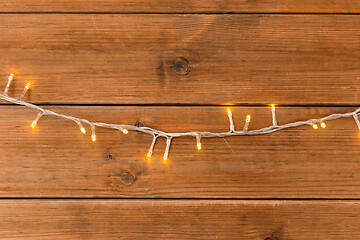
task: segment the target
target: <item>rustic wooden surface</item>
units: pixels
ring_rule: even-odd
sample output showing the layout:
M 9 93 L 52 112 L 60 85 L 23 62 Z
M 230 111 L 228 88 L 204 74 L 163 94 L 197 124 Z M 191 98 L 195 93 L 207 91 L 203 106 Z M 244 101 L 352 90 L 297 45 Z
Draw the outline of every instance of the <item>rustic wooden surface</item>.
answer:
M 30 100 L 35 103 L 79 104 L 211 104 L 262 104 L 275 103 L 289 105 L 327 104 L 360 105 L 360 71 L 360 16 L 353 15 L 177 15 L 62 14 L 0 14 L 0 55 L 3 59 L 0 63 L 1 75 L 3 80 L 11 70 L 18 74 L 10 93 L 15 95 L 20 93 L 26 81 L 33 81 L 34 88 Z M 188 72 L 181 65 L 184 57 L 191 65 Z M 0 87 L 4 87 L 7 81 L 0 81 Z
M 99 200 L 3 200 L 0 203 L 0 232 L 2 239 L 108 239 L 242 239 L 246 240 L 283 239 L 319 240 L 328 239 L 351 240 L 360 238 L 359 225 L 360 218 L 359 216 L 360 206 L 358 201 L 269 201 L 198 200 Z
M 202 139 L 203 149 L 197 152 L 195 139 L 191 138 L 174 139 L 171 147 L 169 165 L 163 165 L 162 158 L 165 147 L 164 139 L 159 140 L 155 147 L 154 155 L 149 163 L 146 154 L 153 137 L 134 132 L 124 135 L 118 131 L 97 129 L 97 143 L 90 142 L 90 134 L 82 135 L 75 123 L 48 117 L 42 118 L 36 131 L 29 127 L 36 114 L 34 111 L 12 106 L 1 106 L 0 145 L 4 147 L 0 156 L 0 197 L 68 197 L 187 198 L 346 198 L 358 199 L 360 195 L 360 164 L 360 139 L 353 119 L 343 119 L 326 122 L 328 128 L 315 131 L 310 125 L 262 136 L 221 138 L 217 139 Z M 117 107 L 48 107 L 53 110 L 71 115 L 93 120 L 134 124 L 138 121 L 147 126 L 169 131 L 211 130 L 216 132 L 225 131 L 230 128 L 224 107 Z M 350 111 L 355 108 L 323 107 L 279 107 L 277 113 L 279 124 L 308 119 L 333 113 Z M 247 113 L 252 115 L 251 129 L 257 129 L 271 125 L 270 107 L 233 107 L 235 126 L 242 129 Z
M 360 5 L 358 0 L 337 0 L 333 1 L 325 0 L 256 0 L 251 1 L 245 0 L 225 0 L 221 1 L 215 0 L 210 0 L 206 1 L 200 0 L 183 1 L 161 0 L 138 0 L 134 1 L 130 0 L 94 0 L 90 1 L 84 0 L 2 0 L 0 3 L 0 12 L 33 12 L 37 13 L 62 12 L 78 12 L 82 13 L 86 12 L 117 13 L 257 13 L 261 12 L 268 13 L 360 13 Z
M 25 98 L 32 103 L 47 104 L 46 108 L 95 121 L 114 123 L 139 124 L 168 131 L 208 130 L 223 131 L 229 127 L 224 105 L 232 105 L 236 127 L 242 129 L 246 114 L 251 114 L 250 130 L 271 125 L 269 103 L 278 103 L 277 113 L 279 124 L 350 111 L 360 104 L 360 2 L 356 0 L 331 1 L 321 0 L 256 0 L 192 1 L 146 0 L 94 0 L 90 2 L 82 0 L 0 0 L 0 90 L 5 87 L 7 75 L 12 71 L 17 75 L 8 94 L 18 96 L 28 80 L 34 85 Z M 0 239 L 253 239 L 257 240 L 332 239 L 359 239 L 360 193 L 360 138 L 353 119 L 344 119 L 327 122 L 327 128 L 315 131 L 309 125 L 264 136 L 203 139 L 203 151 L 197 151 L 194 138 L 175 139 L 171 148 L 169 164 L 163 164 L 161 159 L 165 146 L 164 138 L 156 144 L 153 158 L 149 162 L 145 156 L 151 143 L 151 137 L 131 132 L 126 136 L 113 130 L 97 129 L 97 143 L 91 143 L 89 133 L 82 135 L 76 124 L 51 117 L 42 118 L 36 131 L 29 127 L 36 115 L 34 111 L 0 102 Z

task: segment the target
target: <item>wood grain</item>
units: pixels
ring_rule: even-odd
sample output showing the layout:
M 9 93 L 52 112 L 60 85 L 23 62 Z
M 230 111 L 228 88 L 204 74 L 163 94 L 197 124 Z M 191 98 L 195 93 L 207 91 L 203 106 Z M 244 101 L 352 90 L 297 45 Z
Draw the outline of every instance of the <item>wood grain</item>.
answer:
M 244 137 L 234 137 L 223 139 L 202 139 L 203 147 L 202 151 L 197 151 L 195 138 L 174 139 L 170 152 L 169 165 L 162 164 L 162 157 L 165 147 L 165 142 L 163 138 L 156 144 L 153 158 L 148 162 L 145 156 L 151 143 L 152 137 L 134 132 L 125 135 L 119 132 L 105 129 L 97 129 L 97 143 L 90 142 L 90 134 L 82 135 L 76 124 L 51 117 L 45 117 L 41 119 L 37 130 L 31 130 L 30 125 L 37 113 L 33 111 L 13 106 L 1 106 L 0 117 L 0 145 L 2 149 L 0 157 L 0 197 L 70 197 L 185 198 L 315 198 L 359 199 L 360 195 L 359 187 L 360 183 L 360 139 L 353 119 L 344 119 L 327 122 L 327 128 L 315 131 L 310 125 L 262 136 Z M 217 131 L 225 131 L 230 128 L 224 107 L 59 107 L 49 108 L 63 113 L 96 121 L 131 124 L 139 122 L 147 126 L 170 131 L 208 130 Z M 319 117 L 333 113 L 350 111 L 354 108 L 279 107 L 277 111 L 279 124 Z M 247 114 L 252 114 L 250 129 L 255 129 L 271 125 L 270 109 L 262 107 L 233 107 L 236 128 L 242 128 Z
M 252 239 L 256 240 L 273 239 L 312 240 L 334 239 L 349 240 L 358 239 L 360 235 L 358 226 L 360 207 L 359 201 L 238 201 L 230 200 L 226 201 L 206 200 L 113 200 L 11 200 L 1 200 L 0 205 L 0 232 L 2 239 L 90 239 L 197 239 Z
M 329 104 L 360 105 L 360 17 L 356 15 L 214 15 L 119 14 L 6 14 L 0 16 L 0 30 L 2 34 L 0 41 L 0 77 L 5 80 L 0 82 L 0 87 L 4 87 L 6 75 L 13 70 L 18 74 L 10 93 L 16 95 L 20 93 L 26 81 L 32 81 L 34 86 L 29 100 L 36 103 L 79 104 L 193 104 L 208 105 L 229 103 L 238 104 L 267 104 L 273 102 L 288 105 Z M 191 65 L 188 70 L 182 61 L 184 57 Z
M 2 0 L 0 3 L 0 12 L 43 12 L 47 13 L 52 12 L 92 12 L 115 13 L 207 13 L 257 13 L 261 12 L 266 13 L 360 13 L 360 3 L 356 0 L 349 0 L 335 1 L 319 0 L 315 1 L 311 0 L 258 0 L 254 1 L 240 0 L 208 1 L 197 0 L 185 1 L 157 0 L 147 1 L 149 0 L 139 0 L 135 1 L 127 0 L 92 0 L 91 2 L 84 0 L 15 0 Z

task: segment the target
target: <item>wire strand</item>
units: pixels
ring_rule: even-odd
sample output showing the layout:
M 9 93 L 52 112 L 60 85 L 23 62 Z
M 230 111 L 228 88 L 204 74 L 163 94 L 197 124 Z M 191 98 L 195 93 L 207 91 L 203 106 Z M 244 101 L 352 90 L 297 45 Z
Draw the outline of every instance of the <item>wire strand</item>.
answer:
M 341 118 L 347 118 L 357 116 L 360 112 L 360 108 L 358 108 L 352 112 L 332 114 L 322 118 L 316 119 L 311 119 L 304 121 L 299 121 L 278 126 L 274 116 L 275 111 L 272 111 L 272 115 L 273 125 L 259 129 L 253 130 L 248 130 L 247 127 L 240 131 L 235 130 L 231 112 L 228 110 L 228 114 L 230 126 L 230 131 L 224 132 L 200 132 L 196 131 L 184 132 L 167 132 L 147 127 L 140 127 L 132 125 L 117 124 L 113 124 L 98 122 L 92 122 L 88 120 L 66 115 L 42 108 L 34 104 L 23 101 L 22 98 L 16 99 L 5 94 L 0 94 L 0 99 L 4 100 L 8 102 L 27 107 L 28 108 L 36 110 L 40 112 L 41 116 L 46 115 L 53 116 L 72 121 L 81 127 L 81 123 L 90 125 L 92 132 L 92 140 L 96 141 L 95 127 L 99 127 L 119 130 L 126 129 L 130 131 L 135 131 L 154 136 L 150 151 L 151 155 L 157 138 L 162 137 L 167 138 L 166 155 L 169 151 L 172 138 L 188 136 L 192 136 L 198 139 L 203 138 L 228 137 L 233 136 L 249 136 L 269 134 L 278 131 L 290 128 L 298 127 L 304 125 L 312 125 L 316 123 L 333 120 Z

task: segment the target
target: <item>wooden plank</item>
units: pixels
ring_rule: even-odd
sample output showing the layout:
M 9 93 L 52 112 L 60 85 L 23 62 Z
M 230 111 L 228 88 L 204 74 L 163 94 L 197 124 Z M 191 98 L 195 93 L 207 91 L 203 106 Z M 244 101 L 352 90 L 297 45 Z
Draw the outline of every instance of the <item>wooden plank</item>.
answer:
M 90 139 L 90 134 L 82 135 L 76 124 L 52 117 L 45 117 L 40 120 L 38 129 L 32 131 L 29 126 L 36 115 L 35 111 L 13 106 L 1 106 L 0 117 L 0 144 L 1 148 L 0 161 L 0 197 L 82 197 L 173 198 L 337 198 L 359 199 L 360 195 L 360 141 L 357 128 L 352 118 L 326 122 L 328 128 L 315 131 L 310 125 L 262 136 L 242 137 L 234 137 L 223 139 L 202 139 L 203 149 L 197 152 L 195 139 L 191 138 L 174 139 L 171 147 L 169 165 L 163 165 L 162 158 L 165 147 L 165 139 L 160 139 L 156 145 L 153 158 L 148 162 L 146 156 L 152 137 L 134 132 L 125 135 L 119 132 L 105 129 L 97 129 L 97 140 L 94 144 Z M 133 124 L 139 121 L 147 126 L 168 131 L 225 131 L 230 128 L 224 107 L 58 107 L 51 107 L 51 109 L 70 115 L 102 122 Z M 339 112 L 347 112 L 354 108 L 279 107 L 277 111 L 279 124 L 309 119 Z M 247 114 L 252 114 L 250 129 L 257 129 L 271 125 L 270 109 L 262 107 L 233 107 L 236 128 L 242 128 Z
M 110 239 L 207 239 L 254 239 L 259 240 L 304 239 L 339 239 L 343 240 L 358 239 L 360 235 L 358 224 L 360 220 L 359 214 L 360 210 L 359 201 L 255 201 L 179 200 L 1 200 L 0 205 L 0 233 L 3 239 Z
M 150 1 L 146 0 L 131 1 L 129 0 L 92 0 L 90 5 L 87 0 L 75 0 L 71 1 L 67 0 L 4 0 L 0 2 L 0 11 L 4 12 L 93 12 L 118 13 L 210 13 L 257 13 L 261 12 L 266 13 L 360 13 L 360 3 L 356 0 L 349 0 L 335 1 L 319 0 L 315 1 L 311 0 L 262 0 L 252 1 L 240 0 L 208 1 L 197 0 L 185 1 L 157 0 Z
M 20 93 L 26 81 L 31 80 L 34 84 L 30 100 L 37 103 L 81 104 L 217 104 L 231 103 L 238 104 L 262 104 L 274 102 L 281 104 L 328 104 L 359 105 L 360 73 L 360 16 L 356 15 L 171 15 L 64 14 L 6 14 L 0 16 L 0 51 L 1 87 L 6 86 L 5 76 L 12 71 L 16 71 L 18 76 L 10 93 L 16 95 Z M 184 57 L 190 64 L 189 73 L 182 62 Z

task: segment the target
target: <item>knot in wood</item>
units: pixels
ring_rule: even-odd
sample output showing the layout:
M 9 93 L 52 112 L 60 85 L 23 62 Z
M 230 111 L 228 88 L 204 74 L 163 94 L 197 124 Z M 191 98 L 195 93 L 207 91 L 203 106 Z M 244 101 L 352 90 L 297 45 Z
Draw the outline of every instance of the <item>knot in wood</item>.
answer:
M 126 184 L 130 185 L 134 183 L 135 182 L 135 178 L 132 174 L 128 173 L 123 173 L 121 176 L 122 181 Z
M 188 60 L 184 58 L 178 58 L 174 63 L 173 67 L 176 72 L 180 74 L 184 74 L 184 75 L 188 73 L 190 70 L 190 64 Z
M 263 240 L 279 240 L 275 237 L 267 237 Z
M 142 122 L 138 121 L 135 123 L 136 128 L 137 127 L 143 127 L 144 125 Z

